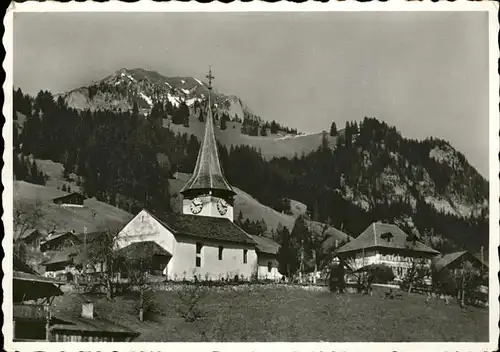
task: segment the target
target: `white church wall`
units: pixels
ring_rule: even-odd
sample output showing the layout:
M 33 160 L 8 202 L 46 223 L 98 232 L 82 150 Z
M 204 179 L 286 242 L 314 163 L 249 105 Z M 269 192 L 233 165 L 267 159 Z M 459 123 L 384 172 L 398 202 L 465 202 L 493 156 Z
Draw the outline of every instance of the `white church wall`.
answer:
M 169 278 L 175 280 L 183 280 L 181 279 L 193 280 L 195 275 L 202 280 L 210 279 L 214 281 L 224 278 L 233 279 L 235 275 L 242 277 L 246 280 L 249 280 L 256 265 L 257 261 L 257 255 L 253 247 L 244 245 L 223 243 L 215 241 L 199 240 L 188 238 L 182 238 L 177 242 L 176 255 L 172 258 L 173 264 L 173 269 L 172 274 Z M 196 267 L 196 241 L 203 244 L 200 255 L 201 261 L 200 267 Z M 223 246 L 222 260 L 219 260 L 219 246 Z M 244 250 L 247 250 L 247 260 L 245 264 L 243 260 Z
M 280 280 L 282 276 L 279 272 L 278 268 L 279 264 L 275 258 L 269 258 L 271 257 L 261 255 L 258 259 L 258 278 L 261 280 Z M 271 265 L 271 269 L 269 272 L 269 262 Z

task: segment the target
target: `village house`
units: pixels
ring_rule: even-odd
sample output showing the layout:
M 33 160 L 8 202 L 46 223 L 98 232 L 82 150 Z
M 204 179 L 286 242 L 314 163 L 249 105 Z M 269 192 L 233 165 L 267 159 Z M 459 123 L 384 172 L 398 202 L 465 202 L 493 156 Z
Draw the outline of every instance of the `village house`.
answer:
M 107 319 L 97 316 L 94 311 L 94 307 L 93 302 L 82 302 L 80 315 L 64 313 L 59 312 L 52 316 L 49 327 L 49 341 L 60 342 L 129 342 L 136 338 L 140 334 Z
M 70 206 L 83 207 L 85 198 L 82 194 L 74 192 L 73 193 L 52 199 L 53 203 L 63 206 Z
M 63 294 L 60 288 L 62 282 L 40 276 L 36 271 L 14 254 L 13 261 L 13 336 L 14 341 L 45 341 L 49 340 L 50 306 L 55 297 Z
M 99 231 L 88 233 L 75 233 L 71 231 L 52 235 L 44 242 L 40 246 L 44 256 L 46 259 L 39 264 L 43 269 L 44 276 L 62 279 L 69 281 L 73 281 L 78 275 L 82 273 L 82 266 L 83 255 L 87 249 L 86 247 L 103 234 Z M 91 270 L 97 272 L 103 271 L 101 267 Z
M 81 315 L 69 313 L 54 312 L 52 308 L 54 298 L 64 294 L 60 288 L 65 282 L 41 276 L 33 269 L 14 255 L 13 264 L 13 331 L 14 341 L 32 342 L 37 341 L 78 342 L 115 342 L 130 341 L 139 335 L 135 332 L 94 314 L 93 302 L 83 302 L 82 307 Z
M 37 229 L 31 229 L 22 234 L 19 239 L 26 245 L 29 250 L 34 251 L 39 251 L 41 242 L 42 242 L 45 236 L 44 232 Z
M 441 271 L 446 269 L 451 271 L 455 275 L 457 275 L 463 267 L 469 267 L 473 269 L 476 273 L 486 272 L 488 269 L 488 265 L 468 251 L 460 251 L 451 253 L 441 254 L 433 258 L 433 264 L 436 271 Z
M 41 241 L 40 246 L 40 252 L 54 251 L 59 250 L 66 247 L 72 247 L 78 245 L 82 243 L 80 239 L 74 231 L 67 231 L 60 233 L 50 233 L 45 239 Z
M 251 238 L 257 243 L 256 249 L 258 261 L 257 262 L 258 267 L 257 272 L 257 278 L 260 280 L 269 280 L 278 281 L 282 279 L 283 275 L 279 273 L 279 263 L 277 257 L 280 245 L 268 237 L 251 235 Z
M 375 222 L 363 231 L 360 235 L 337 250 L 337 256 L 345 261 L 344 262 L 354 270 L 358 270 L 363 267 L 376 264 L 384 264 L 392 269 L 396 280 L 401 280 L 406 276 L 409 269 L 413 267 L 417 267 L 427 269 L 430 271 L 432 258 L 439 254 L 439 252 L 419 241 L 415 236 L 411 236 L 407 234 L 396 225 L 384 223 Z
M 180 191 L 183 197 L 182 214 L 155 214 L 145 209 L 135 216 L 120 232 L 117 239 L 117 247 L 122 248 L 137 242 L 154 241 L 170 255 L 163 272 L 169 280 L 203 280 L 238 279 L 249 280 L 258 266 L 258 261 L 255 241 L 244 231 L 234 223 L 234 191 L 223 175 L 218 153 L 214 131 L 211 104 L 211 98 L 209 93 L 204 137 L 199 151 L 193 175 Z M 213 76 L 209 72 L 209 90 Z

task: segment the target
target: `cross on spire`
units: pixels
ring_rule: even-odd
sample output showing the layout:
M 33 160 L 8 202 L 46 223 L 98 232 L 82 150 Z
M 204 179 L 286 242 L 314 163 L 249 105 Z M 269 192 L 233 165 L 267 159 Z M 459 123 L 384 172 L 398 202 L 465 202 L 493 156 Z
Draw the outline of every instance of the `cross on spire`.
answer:
M 211 90 L 212 88 L 212 80 L 216 78 L 212 75 L 211 66 L 209 66 L 209 72 L 207 76 L 206 77 L 209 81 L 208 89 Z

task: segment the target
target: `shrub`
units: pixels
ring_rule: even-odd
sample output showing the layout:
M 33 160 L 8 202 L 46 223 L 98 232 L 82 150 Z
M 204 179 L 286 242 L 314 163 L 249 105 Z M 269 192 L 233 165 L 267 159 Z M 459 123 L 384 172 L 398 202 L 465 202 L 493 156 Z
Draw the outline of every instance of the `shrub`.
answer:
M 330 292 L 343 292 L 345 288 L 345 274 L 343 266 L 339 264 L 332 264 L 329 270 L 328 280 L 328 284 Z
M 371 267 L 371 274 L 373 278 L 372 282 L 376 283 L 380 283 L 384 284 L 390 282 L 394 280 L 395 276 L 392 269 L 388 266 L 383 264 L 376 264 Z
M 136 305 L 136 309 L 139 314 L 139 318 L 141 321 L 148 320 L 153 321 L 156 314 L 160 315 L 164 314 L 164 311 L 157 301 L 155 295 L 153 291 L 149 289 L 139 292 L 140 298 Z M 142 317 L 141 314 L 141 308 L 142 310 Z
M 191 284 L 189 285 L 183 285 L 179 291 L 177 291 L 179 300 L 179 304 L 177 306 L 177 312 L 183 317 L 186 322 L 194 322 L 201 318 L 205 316 L 205 312 L 201 309 L 201 305 L 208 292 L 205 288 L 198 284 Z

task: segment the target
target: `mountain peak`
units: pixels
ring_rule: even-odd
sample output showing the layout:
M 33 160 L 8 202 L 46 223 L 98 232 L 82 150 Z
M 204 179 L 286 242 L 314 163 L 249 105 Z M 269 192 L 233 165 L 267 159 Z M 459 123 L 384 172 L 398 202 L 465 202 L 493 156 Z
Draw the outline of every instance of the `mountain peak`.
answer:
M 67 104 L 72 107 L 81 110 L 131 110 L 135 102 L 143 113 L 148 114 L 155 102 L 169 103 L 176 106 L 184 102 L 189 106 L 193 105 L 196 101 L 202 102 L 208 96 L 208 85 L 199 78 L 188 76 L 175 76 L 167 77 L 153 70 L 141 68 L 128 68 L 122 67 L 110 75 L 89 85 L 62 94 Z M 226 95 L 214 90 L 212 95 L 214 104 L 221 112 L 229 114 L 229 118 L 249 116 L 254 116 L 240 98 L 233 95 Z

